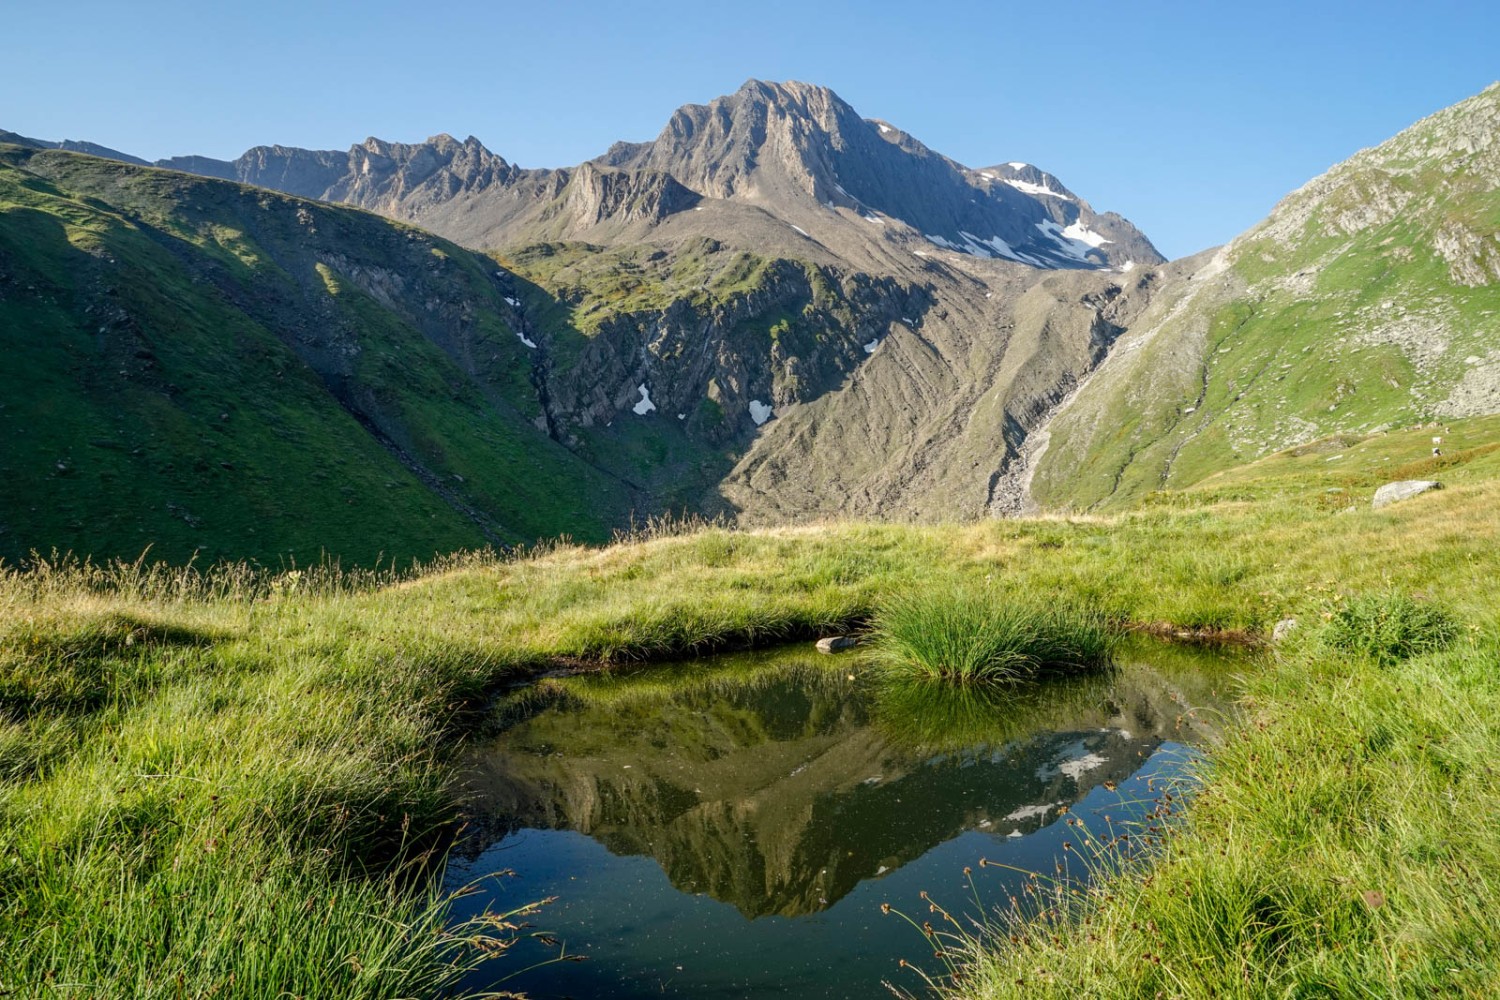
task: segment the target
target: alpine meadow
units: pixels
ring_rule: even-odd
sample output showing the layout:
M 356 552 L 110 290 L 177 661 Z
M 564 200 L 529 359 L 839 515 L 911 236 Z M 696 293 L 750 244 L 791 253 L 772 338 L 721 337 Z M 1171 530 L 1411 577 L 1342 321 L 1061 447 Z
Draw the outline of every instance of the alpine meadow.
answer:
M 470 136 L 147 159 L 97 143 L 0 132 L 0 765 L 0 997 L 186 1000 L 482 997 L 1095 998 L 1494 997 L 1500 988 L 1500 642 L 1500 83 L 1433 114 L 1311 179 L 1225 245 L 1169 260 L 1137 225 L 1027 161 L 968 167 L 819 85 L 752 79 L 732 93 L 675 110 L 651 141 L 620 141 L 575 167 L 521 168 Z M 542 92 L 517 75 L 507 101 Z

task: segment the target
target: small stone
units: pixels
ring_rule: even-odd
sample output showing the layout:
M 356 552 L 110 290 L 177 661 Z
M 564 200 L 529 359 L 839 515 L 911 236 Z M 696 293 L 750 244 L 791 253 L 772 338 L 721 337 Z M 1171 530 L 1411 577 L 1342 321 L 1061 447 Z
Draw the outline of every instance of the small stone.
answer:
M 1406 480 L 1385 484 L 1376 491 L 1372 503 L 1373 509 L 1378 509 L 1390 504 L 1407 499 L 1428 491 L 1442 488 L 1442 484 L 1436 481 L 1422 480 Z
M 819 639 L 816 644 L 817 650 L 822 653 L 830 654 L 852 648 L 859 644 L 858 638 L 851 636 L 833 636 Z
M 1284 640 L 1298 625 L 1298 620 L 1292 616 L 1281 620 L 1274 624 L 1272 635 L 1272 641 L 1278 643 Z

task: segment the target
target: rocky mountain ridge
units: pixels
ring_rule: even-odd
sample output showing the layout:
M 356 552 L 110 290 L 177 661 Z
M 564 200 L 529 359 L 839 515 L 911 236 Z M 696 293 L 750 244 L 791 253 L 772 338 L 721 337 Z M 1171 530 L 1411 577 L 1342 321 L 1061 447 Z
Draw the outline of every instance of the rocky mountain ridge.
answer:
M 344 151 L 257 146 L 231 162 L 191 155 L 159 160 L 154 165 L 278 190 L 302 197 L 353 205 L 418 225 L 472 247 L 489 250 L 545 239 L 575 238 L 611 244 L 706 234 L 756 253 L 807 251 L 798 235 L 868 270 L 881 256 L 860 244 L 892 244 L 906 254 L 943 250 L 1046 269 L 1120 268 L 1158 264 L 1164 259 L 1137 229 L 1117 214 L 1099 213 L 1050 175 L 1023 163 L 973 171 L 934 152 L 913 137 L 883 121 L 866 120 L 829 89 L 796 82 L 780 84 L 751 80 L 733 94 L 677 110 L 653 142 L 616 144 L 602 156 L 570 169 L 518 169 L 471 136 L 461 142 L 446 133 L 412 145 L 371 138 Z M 748 216 L 768 215 L 788 227 L 774 248 Z M 656 231 L 670 218 L 691 211 L 711 213 L 708 219 L 681 219 L 664 233 Z

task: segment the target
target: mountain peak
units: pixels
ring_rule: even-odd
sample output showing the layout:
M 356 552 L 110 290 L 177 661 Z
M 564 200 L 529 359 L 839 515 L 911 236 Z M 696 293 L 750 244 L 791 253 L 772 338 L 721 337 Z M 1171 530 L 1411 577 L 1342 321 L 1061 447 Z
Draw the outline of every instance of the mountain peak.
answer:
M 812 97 L 844 103 L 832 89 L 823 86 L 795 80 L 779 82 L 750 78 L 737 90 L 735 95 L 758 96 L 771 100 L 803 100 Z

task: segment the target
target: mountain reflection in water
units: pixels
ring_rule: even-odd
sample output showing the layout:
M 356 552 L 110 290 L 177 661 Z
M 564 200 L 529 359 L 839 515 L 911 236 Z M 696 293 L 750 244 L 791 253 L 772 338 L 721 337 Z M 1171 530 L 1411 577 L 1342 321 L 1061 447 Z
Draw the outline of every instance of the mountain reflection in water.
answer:
M 660 927 L 672 926 L 671 906 L 702 907 L 701 894 L 731 906 L 741 915 L 735 934 L 752 936 L 763 921 L 816 924 L 836 949 L 839 904 L 864 882 L 923 865 L 938 847 L 972 834 L 980 838 L 966 864 L 1002 845 L 1015 847 L 1091 794 L 1127 783 L 1149 760 L 1161 772 L 1161 750 L 1202 737 L 1222 674 L 1163 646 L 1148 667 L 1136 656 L 1110 674 L 1007 691 L 890 682 L 858 655 L 833 658 L 782 653 L 723 658 L 612 675 L 585 675 L 547 680 L 508 698 L 497 708 L 506 728 L 475 754 L 471 778 L 478 835 L 468 840 L 453 875 L 456 884 L 497 868 L 551 868 L 550 859 L 523 864 L 507 847 L 538 846 L 524 831 L 577 831 L 601 845 L 616 859 L 651 858 L 671 885 L 649 891 Z M 558 870 L 543 894 L 557 894 L 578 925 L 567 934 L 575 952 L 593 925 L 602 934 L 629 934 L 635 920 L 594 913 L 584 897 L 611 895 Z M 784 995 L 841 996 L 847 974 L 830 990 L 805 980 L 790 991 L 756 980 Z M 646 952 L 660 952 L 673 972 L 672 941 L 657 933 Z M 719 985 L 733 994 L 737 982 L 728 959 Z M 587 851 L 572 842 L 556 841 L 551 856 Z M 593 968 L 589 990 L 604 990 L 603 969 Z M 1119 821 L 1127 818 L 1118 793 L 1109 793 Z M 953 873 L 946 868 L 929 879 L 947 885 Z M 537 924 L 552 929 L 554 913 L 544 910 Z M 496 906 L 515 906 L 514 885 Z M 547 979 L 526 989 L 547 996 Z M 627 953 L 640 956 L 642 934 Z M 585 881 L 611 878 L 602 870 Z

